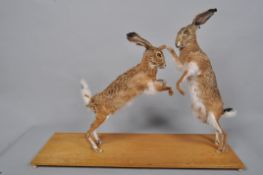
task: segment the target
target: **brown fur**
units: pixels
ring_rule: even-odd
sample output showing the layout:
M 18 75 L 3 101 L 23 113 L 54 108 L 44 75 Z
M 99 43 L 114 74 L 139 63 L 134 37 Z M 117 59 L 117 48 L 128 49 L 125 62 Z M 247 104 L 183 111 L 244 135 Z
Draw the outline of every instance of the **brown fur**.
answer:
M 97 151 L 101 151 L 100 147 L 99 149 L 100 140 L 96 140 L 94 143 L 94 138 L 92 135 L 96 128 L 98 128 L 106 119 L 110 115 L 117 111 L 131 100 L 142 93 L 149 88 L 149 83 L 153 82 L 152 83 L 157 92 L 168 91 L 169 95 L 173 94 L 172 88 L 167 86 L 164 80 L 156 80 L 157 72 L 158 68 L 165 68 L 165 59 L 162 50 L 167 47 L 164 45 L 157 47 L 152 46 L 152 44 L 137 34 L 133 32 L 127 34 L 127 39 L 132 42 L 145 47 L 146 49 L 144 53 L 143 57 L 140 63 L 126 72 L 121 75 L 109 85 L 106 89 L 99 93 L 91 97 L 87 94 L 82 97 L 85 98 L 90 98 L 90 103 L 86 104 L 90 109 L 96 113 L 95 121 L 91 125 L 89 129 L 86 134 L 86 138 L 91 142 L 91 145 L 95 143 L 96 145 L 92 147 Z
M 208 57 L 202 50 L 199 46 L 197 41 L 196 32 L 200 25 L 204 24 L 217 10 L 215 9 L 211 9 L 207 11 L 196 16 L 191 24 L 184 27 L 178 32 L 176 40 L 176 46 L 180 49 L 180 53 L 179 58 L 173 49 L 169 47 L 168 49 L 178 66 L 184 70 L 183 74 L 177 82 L 176 85 L 177 90 L 183 95 L 185 94 L 180 85 L 183 81 L 188 80 L 191 86 L 193 87 L 191 92 L 192 96 L 196 94 L 198 100 L 193 100 L 192 109 L 199 119 L 206 123 L 209 123 L 209 115 L 214 115 L 216 121 L 217 127 L 214 126 L 216 130 L 216 144 L 218 144 L 218 150 L 223 151 L 225 147 L 226 141 L 226 135 L 219 123 L 219 120 L 224 113 L 224 105 L 222 100 L 220 94 L 217 84 L 216 77 L 214 72 L 210 61 Z M 197 70 L 195 73 L 193 67 L 190 67 L 192 64 L 197 66 Z M 200 106 L 200 102 L 205 107 Z

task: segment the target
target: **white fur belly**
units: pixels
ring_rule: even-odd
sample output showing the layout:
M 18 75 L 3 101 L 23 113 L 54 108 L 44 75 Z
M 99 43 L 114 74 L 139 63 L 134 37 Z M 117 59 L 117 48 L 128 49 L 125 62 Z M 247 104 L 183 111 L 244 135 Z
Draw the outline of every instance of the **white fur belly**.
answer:
M 194 106 L 194 108 L 201 108 L 202 111 L 205 107 L 202 101 L 199 96 L 199 90 L 196 82 L 192 81 L 191 83 L 190 81 L 190 91 L 192 103 Z
M 154 85 L 154 83 L 155 82 L 152 81 L 148 82 L 147 86 L 149 87 L 143 92 L 148 95 L 153 95 L 157 93 L 157 91 Z

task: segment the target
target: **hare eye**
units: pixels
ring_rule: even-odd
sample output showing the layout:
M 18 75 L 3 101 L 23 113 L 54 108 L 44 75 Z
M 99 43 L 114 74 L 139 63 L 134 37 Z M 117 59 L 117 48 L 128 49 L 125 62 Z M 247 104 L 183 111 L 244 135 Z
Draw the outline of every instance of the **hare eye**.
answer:
M 155 54 L 159 57 L 161 57 L 163 55 L 160 53 Z

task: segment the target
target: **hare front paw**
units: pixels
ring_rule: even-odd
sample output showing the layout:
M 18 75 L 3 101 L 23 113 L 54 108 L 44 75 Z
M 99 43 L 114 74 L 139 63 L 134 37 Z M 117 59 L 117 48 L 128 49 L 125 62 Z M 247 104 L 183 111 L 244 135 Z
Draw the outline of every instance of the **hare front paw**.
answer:
M 179 84 L 176 84 L 176 88 L 179 92 L 181 95 L 185 96 L 185 94 L 184 90 L 182 90 Z
M 168 46 L 165 48 L 170 52 L 174 52 L 174 49 L 172 47 Z
M 169 96 L 172 96 L 174 93 L 172 88 L 171 87 L 167 87 L 169 88 L 168 91 Z

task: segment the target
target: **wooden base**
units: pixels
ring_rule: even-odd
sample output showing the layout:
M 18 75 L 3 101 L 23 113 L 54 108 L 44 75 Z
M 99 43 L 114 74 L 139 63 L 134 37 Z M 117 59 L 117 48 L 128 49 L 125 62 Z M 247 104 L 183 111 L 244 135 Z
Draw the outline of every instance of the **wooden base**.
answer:
M 228 145 L 226 152 L 222 153 L 219 153 L 214 145 L 214 135 L 194 134 L 119 134 L 105 133 L 99 134 L 103 142 L 102 146 L 103 152 L 99 153 L 92 151 L 89 144 L 86 140 L 83 133 L 55 133 L 32 161 L 31 164 L 35 166 L 65 166 L 110 167 L 122 167 L 145 168 L 189 168 L 222 169 L 244 169 L 244 165 L 231 148 Z

